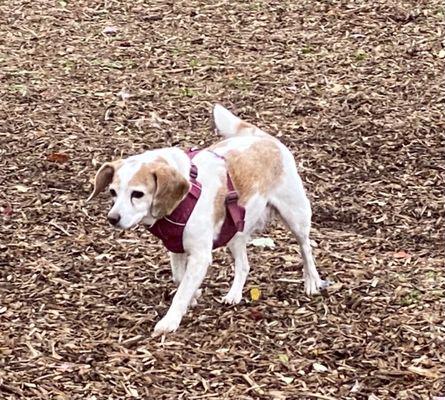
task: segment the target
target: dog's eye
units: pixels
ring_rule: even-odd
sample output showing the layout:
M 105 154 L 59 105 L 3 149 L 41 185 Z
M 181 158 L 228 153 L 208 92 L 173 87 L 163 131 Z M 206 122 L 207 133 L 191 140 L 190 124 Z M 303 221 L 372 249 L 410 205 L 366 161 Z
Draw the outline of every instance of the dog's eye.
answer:
M 116 197 L 117 195 L 116 191 L 114 189 L 110 189 L 109 191 L 112 197 Z
M 140 191 L 133 191 L 131 195 L 131 198 L 142 198 L 144 195 L 144 193 Z

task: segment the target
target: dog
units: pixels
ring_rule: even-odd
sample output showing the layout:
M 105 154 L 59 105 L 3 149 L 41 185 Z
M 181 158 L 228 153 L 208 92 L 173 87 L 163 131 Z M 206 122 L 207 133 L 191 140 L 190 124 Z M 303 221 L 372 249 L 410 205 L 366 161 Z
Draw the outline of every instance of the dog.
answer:
M 212 249 L 226 244 L 234 258 L 234 278 L 230 289 L 222 300 L 229 304 L 238 304 L 242 298 L 242 292 L 249 270 L 246 247 L 252 233 L 264 227 L 271 211 L 276 212 L 295 235 L 301 250 L 305 291 L 309 296 L 317 293 L 328 284 L 321 280 L 315 265 L 309 238 L 311 222 L 311 206 L 307 197 L 292 154 L 280 141 L 253 125 L 240 119 L 221 105 L 216 104 L 213 109 L 214 126 L 223 140 L 201 151 L 188 153 L 176 147 L 151 150 L 128 158 L 106 163 L 100 167 L 95 177 L 93 191 L 89 197 L 88 202 L 108 187 L 114 203 L 108 214 L 109 223 L 119 228 L 128 229 L 140 224 L 145 225 L 161 238 L 170 252 L 170 261 L 173 280 L 178 287 L 168 312 L 155 326 L 154 335 L 176 331 L 189 306 L 194 304 L 201 293 L 200 286 L 212 261 Z

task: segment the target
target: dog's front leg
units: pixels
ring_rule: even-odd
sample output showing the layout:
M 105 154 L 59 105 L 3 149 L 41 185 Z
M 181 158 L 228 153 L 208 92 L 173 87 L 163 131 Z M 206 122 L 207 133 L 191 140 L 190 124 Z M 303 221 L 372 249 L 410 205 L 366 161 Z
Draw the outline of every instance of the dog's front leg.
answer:
M 170 261 L 172 273 L 172 278 L 174 283 L 179 286 L 184 276 L 186 270 L 187 258 L 187 253 L 174 253 L 170 252 Z M 195 293 L 193 298 L 190 304 L 193 307 L 197 305 L 197 300 L 201 295 L 201 291 L 199 288 Z
M 172 332 L 177 329 L 183 316 L 186 312 L 195 294 L 198 290 L 206 274 L 208 268 L 211 263 L 211 251 L 207 252 L 203 252 L 190 254 L 187 259 L 187 264 L 185 272 L 171 305 L 167 313 L 156 325 L 154 329 L 154 335 L 159 335 L 163 333 Z

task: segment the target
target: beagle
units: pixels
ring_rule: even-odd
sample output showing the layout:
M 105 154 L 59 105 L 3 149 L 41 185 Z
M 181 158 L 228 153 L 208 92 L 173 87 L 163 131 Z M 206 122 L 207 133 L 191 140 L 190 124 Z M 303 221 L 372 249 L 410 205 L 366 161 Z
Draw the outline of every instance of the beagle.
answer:
M 125 159 L 104 163 L 96 174 L 93 191 L 88 200 L 92 199 L 108 187 L 114 203 L 108 214 L 110 224 L 123 229 L 129 229 L 140 223 L 147 226 L 155 235 L 159 236 L 170 251 L 170 258 L 173 280 L 178 287 L 169 310 L 154 328 L 154 335 L 175 331 L 178 327 L 189 306 L 195 303 L 201 292 L 199 288 L 212 261 L 212 248 L 227 245 L 235 260 L 234 279 L 230 289 L 223 300 L 227 304 L 238 304 L 242 298 L 242 292 L 249 270 L 246 246 L 252 233 L 264 227 L 271 210 L 276 211 L 297 238 L 302 254 L 305 292 L 309 295 L 316 293 L 327 284 L 320 279 L 313 259 L 309 238 L 311 219 L 311 207 L 296 167 L 293 155 L 280 141 L 251 124 L 243 121 L 217 103 L 212 111 L 217 132 L 225 139 L 199 152 L 193 151 L 188 153 L 178 148 L 165 148 L 152 150 Z

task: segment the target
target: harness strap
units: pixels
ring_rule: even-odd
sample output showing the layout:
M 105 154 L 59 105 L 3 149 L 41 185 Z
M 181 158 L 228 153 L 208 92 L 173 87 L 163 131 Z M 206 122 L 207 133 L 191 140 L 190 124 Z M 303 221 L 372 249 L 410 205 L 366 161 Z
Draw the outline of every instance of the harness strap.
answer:
M 245 220 L 245 211 L 244 207 L 240 207 L 238 204 L 239 197 L 237 192 L 235 189 L 229 173 L 227 170 L 227 182 L 228 192 L 226 196 L 225 202 L 228 210 L 237 229 L 237 231 L 241 232 L 244 230 Z M 206 150 L 211 153 L 217 157 L 225 161 L 227 166 L 227 161 L 225 157 L 211 150 Z
M 240 207 L 238 204 L 238 200 L 239 198 L 238 194 L 234 188 L 232 181 L 229 174 L 227 174 L 227 184 L 229 191 L 226 197 L 225 202 L 228 210 L 236 227 L 238 232 L 242 232 L 244 230 L 245 220 L 245 211 L 244 207 Z
M 190 178 L 191 187 L 189 193 L 191 194 L 197 199 L 199 198 L 201 189 L 201 185 L 197 180 L 198 173 L 198 169 L 196 165 L 191 161 L 191 165 L 189 174 Z
M 201 192 L 201 183 L 197 181 L 198 171 L 197 167 L 192 162 L 189 174 L 190 180 L 190 188 L 186 198 L 189 196 L 193 197 L 195 200 L 193 204 L 186 201 L 182 203 L 184 205 L 181 207 L 177 207 L 169 216 L 165 216 L 163 220 L 171 224 L 178 226 L 185 227 L 185 226 L 197 200 L 199 199 Z M 162 227 L 161 223 L 156 223 L 157 227 Z M 187 212 L 184 212 L 184 208 L 188 210 Z

